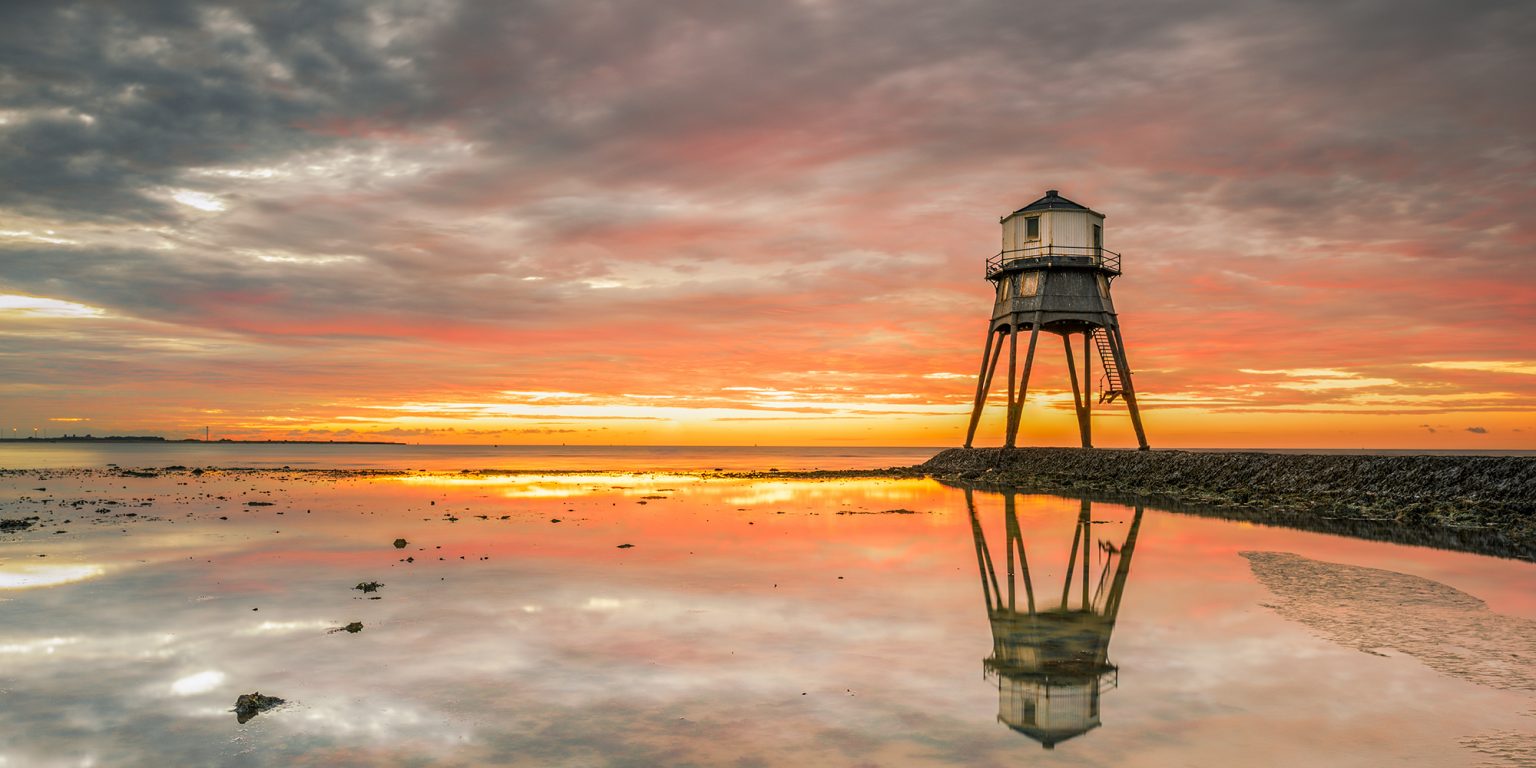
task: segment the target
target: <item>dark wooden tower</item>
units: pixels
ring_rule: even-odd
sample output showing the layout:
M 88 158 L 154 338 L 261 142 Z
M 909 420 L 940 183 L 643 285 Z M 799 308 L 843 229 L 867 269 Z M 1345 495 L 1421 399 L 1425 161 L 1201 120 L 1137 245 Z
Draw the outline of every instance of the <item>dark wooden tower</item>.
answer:
M 1091 565 L 1096 525 L 1090 500 L 1082 500 L 1058 605 L 1046 608 L 1055 593 L 1036 594 L 1012 492 L 1005 496 L 1006 583 L 1001 586 L 970 489 L 965 491 L 993 643 L 993 653 L 983 661 L 984 676 L 998 685 L 998 720 L 1048 749 L 1100 726 L 1100 694 L 1118 687 L 1118 667 L 1109 661 L 1108 650 L 1128 578 L 1143 509 L 1138 503 L 1123 544 L 1101 538 L 1097 543 L 1099 566 L 1095 574 Z M 1023 605 L 1017 603 L 1021 586 Z
M 1121 274 L 1119 254 L 1103 248 L 1103 215 L 1059 195 L 1056 190 L 1048 190 L 1045 196 L 1002 218 L 1002 250 L 986 262 L 985 278 L 995 285 L 995 302 L 987 334 L 965 447 L 971 447 L 1005 341 L 1008 348 L 1008 398 L 1005 447 L 1015 447 L 1037 343 L 1042 329 L 1063 338 L 1082 446 L 1091 449 L 1092 359 L 1098 356 L 1102 370 L 1098 398 L 1099 403 L 1126 402 L 1140 449 L 1148 449 L 1118 320 L 1110 295 L 1111 281 Z M 1019 333 L 1030 333 L 1021 374 L 1017 367 Z M 1072 339 L 1081 334 L 1081 380 L 1079 384 Z

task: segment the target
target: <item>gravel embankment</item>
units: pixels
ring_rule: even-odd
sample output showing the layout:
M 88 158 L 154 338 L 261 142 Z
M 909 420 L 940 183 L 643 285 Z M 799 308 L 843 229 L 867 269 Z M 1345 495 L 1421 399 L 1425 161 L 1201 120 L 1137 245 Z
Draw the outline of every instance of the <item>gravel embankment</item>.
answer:
M 1144 496 L 1179 511 L 1274 523 L 1330 532 L 1469 550 L 1536 561 L 1536 457 L 1317 455 L 1228 452 L 1138 451 L 1024 448 L 1020 449 L 948 449 L 915 469 L 942 481 L 971 486 L 1115 496 Z

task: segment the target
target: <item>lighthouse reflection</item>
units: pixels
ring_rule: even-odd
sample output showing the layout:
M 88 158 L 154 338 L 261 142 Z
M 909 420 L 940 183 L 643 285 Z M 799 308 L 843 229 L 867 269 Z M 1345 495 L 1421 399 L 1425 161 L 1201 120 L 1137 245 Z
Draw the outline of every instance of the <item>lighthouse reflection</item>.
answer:
M 1078 736 L 1100 726 L 1100 696 L 1118 685 L 1118 668 L 1109 661 L 1108 648 L 1128 577 L 1143 508 L 1139 503 L 1121 543 L 1096 536 L 1094 520 L 1092 502 L 1082 499 L 1059 592 L 1042 582 L 1037 596 L 1017 511 L 1017 493 L 1003 495 L 1006 562 L 1004 581 L 1001 585 L 971 490 L 965 491 L 975 544 L 978 564 L 994 644 L 992 654 L 983 661 L 985 677 L 998 686 L 998 721 L 1051 749 L 1058 743 Z

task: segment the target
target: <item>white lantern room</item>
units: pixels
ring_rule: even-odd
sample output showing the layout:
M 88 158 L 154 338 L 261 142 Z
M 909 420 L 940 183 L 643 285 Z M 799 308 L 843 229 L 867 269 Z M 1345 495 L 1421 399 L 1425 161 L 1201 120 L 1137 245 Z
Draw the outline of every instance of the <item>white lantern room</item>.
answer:
M 1003 261 L 1051 256 L 1062 257 L 1098 257 L 1103 247 L 1104 215 L 1063 197 L 1055 189 L 1046 191 L 1045 196 L 1001 218 Z

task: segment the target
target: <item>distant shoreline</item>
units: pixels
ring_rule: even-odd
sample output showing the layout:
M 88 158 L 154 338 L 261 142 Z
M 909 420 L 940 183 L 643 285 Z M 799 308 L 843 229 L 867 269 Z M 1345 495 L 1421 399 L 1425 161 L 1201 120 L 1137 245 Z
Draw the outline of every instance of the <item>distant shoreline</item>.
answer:
M 176 445 L 193 444 L 212 445 L 289 444 L 320 445 L 392 445 L 405 446 L 410 444 L 390 441 L 295 440 L 245 440 L 223 439 L 216 440 L 184 439 L 169 439 L 152 436 L 66 436 L 53 437 L 0 438 L 0 443 L 12 444 L 61 443 L 159 444 L 171 444 Z
M 951 446 L 885 445 L 874 446 L 829 444 L 793 445 L 700 444 L 579 444 L 557 443 L 444 443 L 371 440 L 249 440 L 224 439 L 206 440 L 194 438 L 172 439 L 150 435 L 123 435 L 119 436 L 84 436 L 0 438 L 0 445 L 19 445 L 47 443 L 121 444 L 182 446 L 199 445 L 384 445 L 428 449 L 482 449 L 532 451 L 541 449 L 587 451 L 619 450 L 641 452 L 648 450 L 666 451 L 719 449 L 741 451 L 781 452 L 799 450 L 824 451 L 928 451 L 935 457 Z M 1536 457 L 1536 448 L 1367 448 L 1179 447 L 1155 449 L 1152 453 L 1239 454 L 1268 454 L 1292 456 L 1361 456 Z M 1019 448 L 1018 450 L 1078 451 L 1070 447 Z

